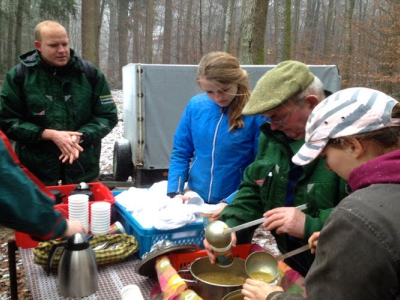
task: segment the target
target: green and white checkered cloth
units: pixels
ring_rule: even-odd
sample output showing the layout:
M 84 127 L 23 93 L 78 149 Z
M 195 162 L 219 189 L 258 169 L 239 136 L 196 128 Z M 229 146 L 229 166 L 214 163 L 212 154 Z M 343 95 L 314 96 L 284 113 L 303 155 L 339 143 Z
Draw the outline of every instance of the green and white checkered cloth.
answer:
M 134 236 L 125 234 L 103 234 L 93 235 L 93 238 L 90 242 L 91 247 L 94 248 L 102 244 L 107 241 L 109 242 L 109 247 L 102 250 L 96 250 L 95 255 L 98 266 L 102 265 L 120 262 L 139 250 L 139 246 L 138 242 Z M 53 246 L 64 243 L 66 241 L 58 240 L 51 240 L 49 241 L 42 242 L 33 250 L 34 254 L 34 263 L 42 266 L 45 268 L 47 264 L 48 257 Z M 52 271 L 56 271 L 62 251 L 58 251 L 54 256 L 52 264 Z M 122 244 L 113 249 L 110 245 Z

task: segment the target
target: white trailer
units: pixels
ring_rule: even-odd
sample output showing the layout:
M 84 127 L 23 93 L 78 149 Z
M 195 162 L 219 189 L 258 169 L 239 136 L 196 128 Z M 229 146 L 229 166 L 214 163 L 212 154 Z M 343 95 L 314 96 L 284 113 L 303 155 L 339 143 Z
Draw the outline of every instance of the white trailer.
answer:
M 114 181 L 126 181 L 131 175 L 134 187 L 146 186 L 158 181 L 167 179 L 170 156 L 172 151 L 173 137 L 183 112 L 190 98 L 201 92 L 195 85 L 195 81 L 198 65 L 171 65 L 149 64 L 127 64 L 123 69 L 123 101 L 124 139 L 116 141 L 114 146 L 113 177 Z M 323 83 L 325 89 L 333 93 L 339 90 L 341 85 L 341 78 L 338 69 L 335 65 L 309 65 L 310 69 Z M 248 72 L 252 89 L 258 80 L 266 72 L 274 67 L 274 65 L 245 65 L 241 67 Z

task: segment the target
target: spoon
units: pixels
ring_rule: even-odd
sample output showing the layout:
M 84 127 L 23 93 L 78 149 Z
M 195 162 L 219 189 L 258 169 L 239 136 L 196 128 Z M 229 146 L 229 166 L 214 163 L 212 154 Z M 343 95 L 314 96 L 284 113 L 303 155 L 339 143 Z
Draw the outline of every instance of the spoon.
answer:
M 263 218 L 257 219 L 240 225 L 227 229 L 222 232 L 223 235 L 226 235 L 239 230 L 263 223 L 266 219 L 264 216 Z M 307 204 L 305 204 L 295 207 L 300 210 L 303 210 L 307 208 Z
M 109 244 L 109 242 L 107 241 L 105 242 L 104 243 L 97 246 L 93 248 L 94 251 L 101 250 L 105 249 Z

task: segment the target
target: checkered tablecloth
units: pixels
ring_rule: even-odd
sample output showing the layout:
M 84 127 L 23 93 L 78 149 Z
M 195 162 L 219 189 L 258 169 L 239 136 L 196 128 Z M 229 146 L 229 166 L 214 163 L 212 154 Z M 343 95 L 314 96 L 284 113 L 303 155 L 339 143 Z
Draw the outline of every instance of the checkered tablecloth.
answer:
M 106 300 L 120 299 L 119 292 L 125 285 L 135 284 L 139 286 L 145 299 L 150 300 L 150 293 L 154 285 L 157 281 L 157 278 L 150 278 L 141 276 L 135 272 L 135 265 L 141 261 L 134 255 L 122 262 L 99 267 L 98 278 L 98 288 L 97 292 L 87 297 L 79 299 L 102 300 Z M 53 274 L 47 275 L 44 269 L 40 266 L 33 263 L 33 249 L 25 249 L 19 248 L 19 251 L 33 298 L 38 300 L 47 299 L 72 299 L 60 296 L 58 292 L 57 283 L 57 275 Z

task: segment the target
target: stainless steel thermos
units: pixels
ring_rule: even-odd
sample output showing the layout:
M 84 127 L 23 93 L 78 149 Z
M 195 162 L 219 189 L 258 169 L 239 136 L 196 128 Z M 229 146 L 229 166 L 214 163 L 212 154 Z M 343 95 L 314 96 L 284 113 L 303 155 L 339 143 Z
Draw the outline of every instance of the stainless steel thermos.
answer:
M 77 233 L 67 238 L 65 243 L 54 245 L 50 252 L 47 263 L 47 274 L 49 274 L 56 250 L 60 248 L 64 248 L 60 258 L 57 270 L 58 276 L 58 287 L 60 295 L 67 297 L 84 297 L 92 294 L 96 292 L 98 288 L 98 273 L 96 260 L 94 252 L 89 243 L 93 235 Z

